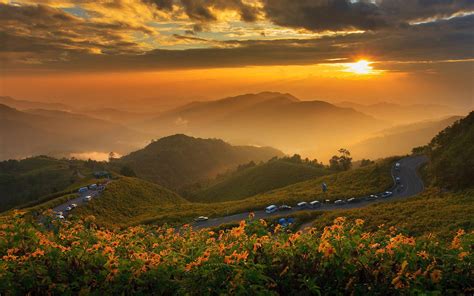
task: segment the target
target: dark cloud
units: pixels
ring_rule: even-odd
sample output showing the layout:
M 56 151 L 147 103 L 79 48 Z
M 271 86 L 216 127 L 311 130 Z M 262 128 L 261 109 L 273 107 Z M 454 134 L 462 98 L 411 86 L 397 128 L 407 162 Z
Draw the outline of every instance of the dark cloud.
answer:
M 474 1 L 470 0 L 381 0 L 375 1 L 362 0 L 358 1 L 342 0 L 302 0 L 298 1 L 290 0 L 264 0 L 264 10 L 268 19 L 279 25 L 299 28 L 303 28 L 314 31 L 355 29 L 370 30 L 382 29 L 386 27 L 397 27 L 406 25 L 411 21 L 421 19 L 437 17 L 438 18 L 447 17 L 460 12 L 474 10 Z

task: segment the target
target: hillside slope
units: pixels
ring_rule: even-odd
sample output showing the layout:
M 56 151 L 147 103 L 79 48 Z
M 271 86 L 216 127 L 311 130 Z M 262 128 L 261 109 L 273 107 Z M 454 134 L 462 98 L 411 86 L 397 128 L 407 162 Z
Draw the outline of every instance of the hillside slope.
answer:
M 74 215 L 84 216 L 91 215 L 96 216 L 99 221 L 103 221 L 108 225 L 122 225 L 134 221 L 143 219 L 142 217 L 155 213 L 172 211 L 176 205 L 181 205 L 189 203 L 177 194 L 156 184 L 136 178 L 122 177 L 108 184 L 106 188 L 99 197 L 94 199 L 85 206 L 77 208 Z
M 218 180 L 216 183 L 193 194 L 188 199 L 198 202 L 211 202 L 226 201 L 245 198 L 260 193 L 268 192 L 267 191 L 303 181 L 327 174 L 332 172 L 322 166 L 304 162 L 300 160 L 296 162 L 290 158 L 284 158 L 282 159 L 273 159 L 265 163 L 257 165 L 250 165 Z
M 175 135 L 160 139 L 150 144 L 145 148 L 129 154 L 114 162 L 115 164 L 128 166 L 132 168 L 138 176 L 169 188 L 176 189 L 189 184 L 215 177 L 219 173 L 225 172 L 226 170 L 233 169 L 239 165 L 253 161 L 266 161 L 276 156 L 283 156 L 282 152 L 272 148 L 265 147 L 261 148 L 248 146 L 233 146 L 221 140 L 215 139 L 205 139 L 189 137 L 184 135 Z

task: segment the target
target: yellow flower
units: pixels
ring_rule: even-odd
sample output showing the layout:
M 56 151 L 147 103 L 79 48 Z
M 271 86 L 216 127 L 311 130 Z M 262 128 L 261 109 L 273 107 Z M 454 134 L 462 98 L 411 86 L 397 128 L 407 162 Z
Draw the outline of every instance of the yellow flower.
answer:
M 39 249 L 38 249 L 30 255 L 33 257 L 36 257 L 43 256 L 45 252 L 43 250 Z
M 344 217 L 338 217 L 334 220 L 334 224 L 343 224 L 346 220 L 346 218 Z
M 421 251 L 416 254 L 423 259 L 428 259 L 429 257 L 428 253 L 425 251 Z
M 441 280 L 442 276 L 442 272 L 439 270 L 437 269 L 432 272 L 431 272 L 430 276 L 432 281 L 434 282 L 432 283 L 437 283 Z
M 357 226 L 363 225 L 365 221 L 361 219 L 356 219 L 355 222 Z

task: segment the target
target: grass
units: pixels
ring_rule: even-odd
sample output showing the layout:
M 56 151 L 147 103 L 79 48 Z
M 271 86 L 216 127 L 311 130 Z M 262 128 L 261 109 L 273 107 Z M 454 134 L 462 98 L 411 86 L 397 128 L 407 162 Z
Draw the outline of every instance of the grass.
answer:
M 262 164 L 239 170 L 223 178 L 210 186 L 191 195 L 188 199 L 195 202 L 220 202 L 241 199 L 299 182 L 303 181 L 331 173 L 331 171 L 323 167 L 319 167 L 305 163 L 296 163 L 286 159 L 274 159 Z
M 459 192 L 443 192 L 436 188 L 430 188 L 418 196 L 404 200 L 385 203 L 375 204 L 364 208 L 347 210 L 338 210 L 330 212 L 306 212 L 299 213 L 296 217 L 302 223 L 313 220 L 313 226 L 320 229 L 327 225 L 331 224 L 333 219 L 339 216 L 344 216 L 350 218 L 360 218 L 365 220 L 365 223 L 369 230 L 375 230 L 381 225 L 385 225 L 385 227 L 396 226 L 411 235 L 419 236 L 431 233 L 446 239 L 454 230 L 461 228 L 468 230 L 474 229 L 474 193 L 473 189 Z

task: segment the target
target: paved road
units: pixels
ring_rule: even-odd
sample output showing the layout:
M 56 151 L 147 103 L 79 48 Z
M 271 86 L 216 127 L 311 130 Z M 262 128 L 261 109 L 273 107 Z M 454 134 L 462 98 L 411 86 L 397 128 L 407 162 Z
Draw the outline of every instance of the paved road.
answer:
M 76 198 L 69 200 L 66 202 L 60 205 L 53 208 L 54 213 L 55 212 L 62 212 L 64 217 L 65 217 L 70 213 L 66 211 L 66 208 L 70 206 L 71 204 L 75 204 L 78 206 L 80 206 L 86 203 L 86 201 L 84 201 L 84 197 L 89 196 L 91 196 L 92 199 L 97 197 L 101 192 L 101 190 L 90 190 L 89 188 L 89 190 L 83 193 L 78 193 Z M 72 213 L 75 211 L 73 210 L 70 212 Z M 103 185 L 106 186 L 106 184 Z
M 424 156 L 411 156 L 399 160 L 400 168 L 397 172 L 395 168 L 395 163 L 392 169 L 392 176 L 394 180 L 394 185 L 387 190 L 393 191 L 393 196 L 386 198 L 380 198 L 373 200 L 371 200 L 366 197 L 361 197 L 357 198 L 358 202 L 350 203 L 346 203 L 341 205 L 329 204 L 324 204 L 320 207 L 315 209 L 310 209 L 306 208 L 302 209 L 294 208 L 290 211 L 278 212 L 271 214 L 267 214 L 264 210 L 254 211 L 255 217 L 257 219 L 280 215 L 290 215 L 295 212 L 304 210 L 319 211 L 327 211 L 339 209 L 348 209 L 365 207 L 371 204 L 382 202 L 386 202 L 403 199 L 412 196 L 416 195 L 424 190 L 423 180 L 417 175 L 417 170 L 423 163 L 427 162 L 427 158 Z M 215 227 L 224 224 L 238 222 L 247 218 L 250 212 L 246 212 L 237 214 L 210 219 L 206 221 L 192 223 L 193 228 L 197 229 L 202 228 Z M 395 179 L 396 177 L 400 177 L 400 184 L 396 184 Z

